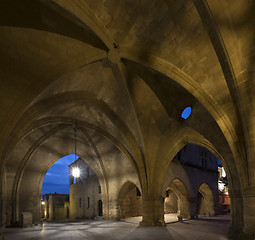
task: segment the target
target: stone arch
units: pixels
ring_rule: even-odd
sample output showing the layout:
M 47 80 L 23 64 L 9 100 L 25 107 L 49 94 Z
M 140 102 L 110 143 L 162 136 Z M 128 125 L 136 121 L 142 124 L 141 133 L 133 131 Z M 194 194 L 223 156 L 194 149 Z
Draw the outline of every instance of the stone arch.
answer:
M 87 4 L 85 3 L 81 3 L 86 6 L 83 11 L 78 10 L 78 11 L 73 9 L 76 9 L 76 4 L 72 2 L 66 1 L 62 1 L 60 2 L 55 2 L 64 9 L 66 8 L 70 10 L 72 14 L 72 15 L 78 18 L 90 28 L 94 33 L 109 49 L 114 47 L 113 45 L 114 41 L 111 35 L 107 29 L 94 15 Z M 70 5 L 72 5 L 71 9 Z
M 240 227 L 243 223 L 243 216 L 240 212 L 240 210 L 243 214 L 243 205 L 242 194 L 240 190 L 242 185 L 240 178 L 238 174 L 237 167 L 233 161 L 233 156 L 230 149 L 225 149 L 224 148 L 225 152 L 219 152 L 217 148 L 210 142 L 200 135 L 190 134 L 192 135 L 186 134 L 188 135 L 180 137 L 173 147 L 169 153 L 170 159 L 174 157 L 186 144 L 192 144 L 200 146 L 206 149 L 212 153 L 222 164 L 226 172 L 228 180 L 229 186 L 229 192 L 232 206 L 236 204 L 239 206 L 237 212 L 233 206 L 232 210 L 232 223 L 236 223 Z M 196 191 L 194 190 L 193 194 L 192 198 L 196 198 Z M 165 177 L 166 179 L 166 174 Z
M 35 171 L 31 172 L 31 168 L 35 167 L 36 161 L 36 154 L 40 152 L 40 148 L 44 148 L 49 143 L 47 143 L 54 134 L 61 134 L 61 130 L 71 129 L 70 125 L 57 125 L 61 127 L 54 128 L 47 133 L 40 139 L 33 144 L 26 153 L 20 165 L 19 171 L 16 174 L 15 179 L 13 185 L 13 196 L 12 198 L 14 202 L 13 211 L 14 211 L 13 222 L 19 221 L 20 207 L 19 207 L 21 199 L 20 198 L 20 192 L 24 192 L 24 189 L 27 189 L 27 183 L 29 182 L 29 178 L 36 178 L 35 183 L 39 183 L 33 185 L 33 191 L 34 199 L 31 199 L 32 202 L 40 201 L 41 190 L 43 181 L 46 174 L 50 167 L 58 160 L 63 157 L 72 153 L 73 149 L 67 148 L 65 150 L 66 146 L 62 146 L 63 155 L 57 155 L 51 154 L 46 164 L 44 164 L 39 172 Z M 107 180 L 105 172 L 103 170 L 104 166 L 102 162 L 99 161 L 98 156 L 94 154 L 95 161 L 87 161 L 88 164 L 96 174 L 100 183 L 102 187 L 102 195 L 108 195 Z M 83 159 L 87 159 L 86 155 L 83 151 L 79 150 L 78 155 Z M 81 134 L 79 142 L 86 142 L 87 141 L 83 135 Z M 91 148 L 91 153 L 95 149 Z M 65 139 L 67 142 L 72 140 Z M 37 210 L 34 208 L 35 215 Z M 38 166 L 40 164 L 37 162 Z M 34 218 L 37 219 L 38 216 Z
M 24 169 L 23 177 L 19 180 L 19 186 L 17 190 L 15 201 L 16 203 L 16 217 L 15 222 L 19 222 L 19 216 L 21 212 L 27 210 L 23 207 L 28 205 L 31 206 L 32 202 L 34 207 L 28 207 L 27 211 L 31 211 L 33 215 L 33 219 L 34 223 L 39 223 L 40 219 L 38 215 L 38 211 L 40 208 L 40 202 L 42 190 L 42 186 L 45 176 L 49 169 L 53 164 L 59 160 L 60 159 L 54 160 L 52 158 L 52 163 L 46 166 L 46 167 L 37 178 L 36 174 L 31 174 L 30 170 Z M 86 155 L 81 154 L 81 159 L 88 164 L 95 173 L 95 175 L 93 179 L 97 179 L 93 182 L 99 183 L 96 185 L 98 185 L 102 186 L 101 190 L 102 192 L 101 196 L 106 196 L 107 194 L 107 190 L 106 186 L 107 182 L 102 173 L 99 169 L 97 169 L 96 165 L 91 164 L 92 161 L 88 161 L 90 162 L 84 160 L 86 156 Z M 39 182 L 34 181 L 33 188 L 29 187 L 27 183 L 31 177 L 34 179 L 38 179 L 39 177 Z M 24 193 L 26 188 L 28 188 L 30 193 L 32 194 L 32 196 L 28 195 L 24 197 Z M 69 212 L 70 216 L 72 216 L 73 210 L 70 206 Z
M 178 205 L 178 197 L 174 191 L 173 191 L 170 187 L 166 189 L 166 195 L 164 203 L 164 214 L 177 213 L 178 213 L 179 210 Z
M 19 2 L 15 2 L 15 7 L 11 4 L 4 4 L 0 5 L 6 9 L 6 14 L 9 15 L 15 14 L 16 18 L 12 21 L 5 21 L 4 25 L 19 28 L 35 29 L 40 31 L 44 31 L 57 34 L 78 40 L 89 44 L 100 49 L 107 50 L 107 44 L 112 47 L 113 40 L 109 39 L 109 33 L 105 30 L 103 31 L 102 23 L 100 27 L 100 24 L 91 11 L 87 5 L 86 8 L 86 12 L 82 11 L 83 18 L 80 15 L 80 13 L 66 11 L 66 5 L 65 1 L 59 3 L 51 1 L 46 3 L 42 2 L 35 2 L 31 3 L 30 7 L 23 10 L 22 11 L 20 5 L 19 7 Z M 29 13 L 30 9 L 34 9 L 33 12 L 33 17 L 39 14 L 43 15 L 47 15 L 53 25 L 43 21 L 33 21 L 29 22 L 24 20 L 23 16 Z M 67 32 L 62 26 L 63 24 L 74 30 L 75 34 Z M 82 24 L 79 26 L 74 23 L 78 21 L 82 21 Z M 76 32 L 82 31 L 86 33 L 81 36 Z M 69 6 L 71 4 L 68 2 Z
M 185 136 L 180 137 L 178 141 L 175 142 L 175 144 L 169 153 L 170 159 L 174 157 L 179 151 L 181 149 L 187 144 L 193 144 L 198 145 L 206 149 L 212 153 L 215 157 L 219 159 L 226 171 L 228 179 L 229 185 L 229 193 L 232 207 L 231 210 L 232 224 L 233 228 L 238 228 L 238 229 L 242 228 L 243 224 L 243 204 L 242 193 L 240 192 L 241 186 L 240 179 L 235 176 L 239 176 L 238 175 L 235 164 L 231 164 L 233 156 L 230 149 L 225 149 L 224 147 L 224 152 L 219 152 L 217 148 L 207 140 L 203 137 L 199 135 L 192 135 L 188 134 Z M 196 215 L 196 210 L 197 190 L 200 186 L 197 186 L 190 191 L 190 197 L 191 219 Z M 216 206 L 214 211 L 210 211 L 215 213 L 215 209 L 217 212 L 217 197 L 215 192 L 214 199 L 214 205 Z M 164 179 L 166 179 L 169 174 L 169 171 L 166 171 Z M 173 163 L 170 163 L 169 165 L 169 166 Z M 200 185 L 203 183 L 201 181 Z M 162 191 L 162 196 L 164 194 Z M 166 182 L 166 180 L 163 181 Z
M 199 188 L 197 192 L 198 193 L 197 198 L 197 215 L 201 215 L 214 216 L 215 214 L 215 203 L 212 191 L 210 187 L 207 183 L 203 183 Z
M 184 169 L 181 164 L 177 161 L 172 160 L 167 169 L 166 170 L 163 183 L 161 194 L 162 197 L 165 197 L 165 192 L 166 190 L 170 184 L 172 182 L 176 179 L 180 180 L 182 182 L 186 189 L 188 193 L 188 195 L 193 195 L 193 191 L 194 191 L 191 185 L 188 177 Z M 178 172 L 178 177 L 177 175 Z
M 198 99 L 212 116 L 217 123 L 224 135 L 230 147 L 235 163 L 238 167 L 238 172 L 240 176 L 240 182 L 243 181 L 242 184 L 247 185 L 249 179 L 245 176 L 249 176 L 247 169 L 247 163 L 245 159 L 245 154 L 243 150 L 240 146 L 235 139 L 237 139 L 237 134 L 234 127 L 227 114 L 223 110 L 204 88 L 203 88 L 192 78 L 180 69 L 175 66 L 169 62 L 149 52 L 145 52 L 141 53 L 138 49 L 131 49 L 121 49 L 121 57 L 130 60 L 148 67 L 155 70 L 172 79 L 183 87 L 197 99 Z M 246 164 L 243 164 L 244 161 Z
M 26 148 L 21 148 L 20 143 L 16 146 L 23 151 L 19 152 L 19 156 L 23 156 L 20 161 L 14 176 L 14 182 L 12 186 L 13 191 L 10 202 L 14 202 L 12 209 L 12 222 L 19 222 L 19 215 L 21 211 L 32 211 L 35 215 L 34 221 L 39 222 L 40 216 L 36 213 L 38 212 L 41 193 L 41 188 L 45 175 L 50 167 L 60 158 L 73 153 L 74 147 L 73 134 L 73 126 L 76 122 L 80 129 L 85 129 L 89 135 L 104 142 L 97 142 L 93 144 L 93 139 L 89 139 L 81 130 L 77 137 L 78 143 L 81 143 L 89 149 L 93 158 L 90 159 L 85 150 L 80 147 L 77 148 L 77 154 L 83 159 L 88 159 L 88 163 L 97 176 L 99 180 L 102 190 L 103 214 L 104 218 L 113 218 L 108 211 L 112 208 L 110 196 L 116 194 L 113 186 L 108 193 L 108 180 L 113 181 L 107 177 L 112 176 L 114 170 L 120 173 L 122 170 L 116 170 L 116 163 L 120 168 L 124 169 L 121 164 L 129 169 L 127 176 L 120 177 L 120 182 L 124 181 L 125 177 L 132 178 L 136 177 L 136 183 L 140 186 L 139 178 L 130 160 L 131 155 L 121 143 L 108 133 L 88 123 L 80 121 L 75 122 L 72 118 L 52 118 L 48 121 L 43 118 L 41 124 L 36 130 L 30 132 L 22 141 Z M 105 164 L 111 164 L 114 160 L 113 168 L 107 170 L 107 174 L 103 169 Z M 9 161 L 16 158 L 15 148 Z M 43 134 L 38 139 L 38 132 L 41 128 Z M 45 160 L 40 161 L 41 153 L 43 153 Z M 99 151 L 96 152 L 97 143 L 100 145 Z M 38 204 L 26 204 L 29 202 L 38 202 Z M 28 139 L 33 139 L 31 146 L 31 141 L 27 142 Z M 50 156 L 46 156 L 45 153 L 51 153 Z M 122 164 L 118 161 L 123 158 Z M 31 196 L 30 200 L 25 196 Z M 108 156 L 101 161 L 104 156 Z M 24 199 L 24 204 L 20 204 Z M 29 183 L 34 182 L 33 186 Z M 37 160 L 38 155 L 39 159 Z
M 22 134 L 16 140 L 16 142 L 10 142 L 7 147 L 5 152 L 10 153 L 15 145 L 21 140 L 32 132 L 37 128 L 54 123 L 63 124 L 75 124 L 75 121 L 80 125 L 98 132 L 98 133 L 107 138 L 115 144 L 128 158 L 131 162 L 135 169 L 138 175 L 140 180 L 145 178 L 140 176 L 145 174 L 144 172 L 145 164 L 142 159 L 141 154 L 142 154 L 134 135 L 129 129 L 125 122 L 122 121 L 116 113 L 112 110 L 108 104 L 101 100 L 98 100 L 95 95 L 89 92 L 85 91 L 74 91 L 76 92 L 71 92 L 55 95 L 37 102 L 36 104 L 30 107 L 19 121 L 15 128 L 12 132 L 18 132 Z M 48 109 L 58 105 L 66 103 L 70 101 L 72 102 L 77 101 L 83 101 L 89 105 L 93 105 L 96 109 L 104 114 L 112 123 L 114 127 L 119 128 L 123 132 L 133 148 L 133 151 L 131 151 L 125 147 L 123 143 L 118 140 L 115 136 L 104 129 L 89 122 L 80 120 L 75 120 L 71 118 L 67 117 L 46 117 L 39 120 L 35 120 L 39 117 L 38 113 L 46 113 Z M 30 122 L 32 118 L 35 122 Z M 20 131 L 21 128 L 24 131 Z M 8 156 L 5 157 L 8 159 Z
M 118 199 L 119 217 L 121 219 L 131 217 L 141 216 L 142 214 L 142 198 L 140 190 L 133 182 L 127 181 L 121 188 L 118 195 Z
M 171 190 L 177 197 L 178 203 L 177 207 L 177 211 L 179 215 L 185 218 L 190 218 L 190 209 L 189 198 L 189 194 L 187 188 L 183 182 L 180 179 L 176 178 L 167 186 L 166 190 Z M 167 196 L 165 199 L 165 208 L 170 201 L 170 198 L 169 200 Z
M 247 171 L 247 163 L 244 149 L 242 147 L 242 143 L 237 143 L 238 135 L 235 130 L 233 125 L 233 121 L 230 120 L 227 114 L 215 100 L 208 94 L 207 90 L 202 87 L 193 79 L 181 70 L 175 66 L 158 56 L 154 55 L 149 52 L 141 52 L 137 49 L 123 49 L 122 47 L 120 54 L 123 59 L 126 59 L 145 66 L 159 72 L 175 81 L 183 87 L 197 99 L 205 108 L 209 112 L 223 134 L 223 138 L 226 143 L 227 153 L 224 153 L 225 149 L 217 150 L 218 146 L 216 147 L 202 136 L 197 137 L 191 134 L 184 133 L 185 141 L 178 147 L 176 143 L 172 147 L 176 149 L 176 152 L 171 156 L 174 156 L 185 144 L 190 143 L 201 145 L 214 153 L 220 160 L 226 170 L 229 180 L 230 187 L 233 191 L 230 190 L 231 201 L 231 205 L 237 207 L 233 207 L 232 218 L 232 224 L 235 228 L 242 229 L 243 223 L 243 193 L 242 188 L 248 185 L 249 179 L 249 175 Z M 239 211 L 237 206 L 241 207 Z M 241 163 L 245 161 L 245 164 Z

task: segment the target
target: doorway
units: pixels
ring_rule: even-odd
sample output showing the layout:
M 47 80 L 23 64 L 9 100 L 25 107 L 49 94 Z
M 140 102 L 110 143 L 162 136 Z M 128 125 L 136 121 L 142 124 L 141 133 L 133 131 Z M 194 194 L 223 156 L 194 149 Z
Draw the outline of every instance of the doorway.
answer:
M 103 209 L 102 202 L 100 199 L 98 202 L 98 214 L 99 216 L 103 216 Z

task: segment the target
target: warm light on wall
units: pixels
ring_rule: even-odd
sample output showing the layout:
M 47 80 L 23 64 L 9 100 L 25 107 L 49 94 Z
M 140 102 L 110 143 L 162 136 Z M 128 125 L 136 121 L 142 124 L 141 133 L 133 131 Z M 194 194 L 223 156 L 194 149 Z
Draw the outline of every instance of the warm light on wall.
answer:
M 72 171 L 72 173 L 73 177 L 77 178 L 80 177 L 80 171 L 78 167 L 74 167 Z

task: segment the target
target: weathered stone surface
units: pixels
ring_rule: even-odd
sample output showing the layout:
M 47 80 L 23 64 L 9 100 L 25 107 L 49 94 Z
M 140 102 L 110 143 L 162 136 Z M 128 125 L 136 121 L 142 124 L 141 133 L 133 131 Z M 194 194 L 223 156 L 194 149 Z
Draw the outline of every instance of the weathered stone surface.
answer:
M 21 226 L 25 228 L 26 227 L 32 227 L 33 219 L 32 213 L 30 212 L 22 212 L 21 215 Z
M 105 207 L 110 209 L 107 218 L 119 218 L 118 192 L 127 181 L 133 182 L 146 198 L 143 216 L 145 225 L 164 225 L 161 201 L 165 175 L 174 156 L 187 144 L 196 144 L 208 149 L 220 160 L 227 172 L 231 197 L 232 229 L 237 229 L 240 234 L 254 235 L 254 203 L 255 173 L 255 108 L 254 41 L 255 1 L 188 1 L 151 0 L 139 1 L 126 0 L 120 1 L 72 1 L 66 0 L 36 1 L 24 1 L 15 0 L 0 2 L 0 103 L 1 107 L 0 122 L 0 171 L 1 225 L 18 224 L 21 212 L 32 212 L 34 224 L 40 223 L 40 196 L 43 179 L 49 167 L 61 157 L 73 153 L 73 124 L 78 123 L 82 133 L 78 136 L 79 156 L 86 159 L 97 175 L 103 191 Z M 192 106 L 192 115 L 186 120 L 181 119 L 180 114 L 186 106 Z M 151 214 L 150 207 L 157 212 Z M 187 203 L 193 196 L 186 197 Z M 191 210 L 190 217 L 196 213 Z M 188 215 L 184 207 L 183 212 Z

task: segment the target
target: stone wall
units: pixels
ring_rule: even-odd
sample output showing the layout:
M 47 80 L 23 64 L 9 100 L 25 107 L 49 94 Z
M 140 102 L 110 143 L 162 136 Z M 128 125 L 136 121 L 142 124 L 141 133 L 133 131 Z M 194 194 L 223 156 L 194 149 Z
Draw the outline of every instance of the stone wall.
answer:
M 56 194 L 49 194 L 49 196 L 48 201 L 46 197 L 44 199 L 46 202 L 46 207 L 47 215 L 49 220 L 62 220 L 66 218 L 67 218 L 67 207 L 69 206 L 69 202 L 67 202 L 67 201 L 69 197 L 67 194 L 58 194 L 54 193 Z
M 120 218 L 125 218 L 130 217 L 141 216 L 142 214 L 142 197 L 137 195 L 137 188 L 133 183 L 130 190 L 130 188 L 124 190 L 125 192 L 121 194 L 120 198 L 119 199 L 120 214 Z
M 99 189 L 100 185 L 96 175 L 94 175 L 85 180 L 81 181 L 80 181 L 75 184 L 69 185 L 70 205 L 70 217 L 71 219 L 80 218 L 93 218 L 99 215 L 98 202 L 101 198 L 101 193 L 99 193 Z
M 164 213 L 166 214 L 173 213 L 177 213 L 178 211 L 178 199 L 176 195 L 173 191 L 169 190 L 168 190 L 169 192 L 168 197 L 165 198 L 164 207 Z

